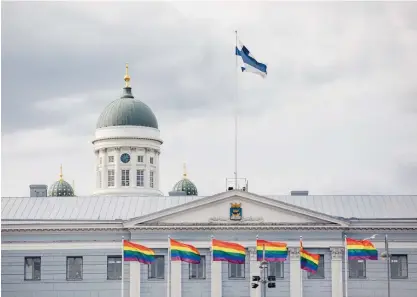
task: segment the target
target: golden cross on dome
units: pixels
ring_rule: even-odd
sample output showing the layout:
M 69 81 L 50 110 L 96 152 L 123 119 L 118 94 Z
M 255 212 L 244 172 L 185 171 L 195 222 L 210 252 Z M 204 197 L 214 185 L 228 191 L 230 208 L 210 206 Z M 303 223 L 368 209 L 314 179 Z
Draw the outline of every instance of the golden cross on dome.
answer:
M 126 65 L 126 72 L 124 77 L 125 83 L 125 87 L 130 87 L 130 77 L 128 73 L 128 69 L 129 67 L 127 62 Z
M 186 165 L 186 163 L 184 163 L 183 166 L 183 177 L 186 178 L 187 178 Z
M 63 174 L 62 167 L 62 163 L 60 166 L 60 180 L 63 180 Z

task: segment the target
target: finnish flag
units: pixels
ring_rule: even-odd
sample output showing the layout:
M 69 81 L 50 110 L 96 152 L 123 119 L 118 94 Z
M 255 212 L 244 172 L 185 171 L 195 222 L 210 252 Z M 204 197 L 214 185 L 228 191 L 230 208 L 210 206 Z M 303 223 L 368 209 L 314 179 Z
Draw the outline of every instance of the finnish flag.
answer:
M 242 62 L 242 64 L 241 68 L 242 72 L 249 72 L 254 73 L 260 75 L 265 78 L 267 74 L 267 67 L 265 64 L 258 62 L 255 58 L 250 52 L 246 46 L 244 46 L 239 40 L 239 44 L 236 48 L 236 55 L 240 57 Z

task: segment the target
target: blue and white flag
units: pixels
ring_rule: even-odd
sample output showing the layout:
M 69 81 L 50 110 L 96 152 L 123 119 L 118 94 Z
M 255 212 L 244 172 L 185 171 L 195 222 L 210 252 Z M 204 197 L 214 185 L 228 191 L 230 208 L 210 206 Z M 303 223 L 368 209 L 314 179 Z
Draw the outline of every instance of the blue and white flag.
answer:
M 265 64 L 258 62 L 255 58 L 245 46 L 239 41 L 239 46 L 236 47 L 236 55 L 241 57 L 242 64 L 241 68 L 242 72 L 250 72 L 261 75 L 261 76 L 265 78 L 267 74 L 267 67 Z

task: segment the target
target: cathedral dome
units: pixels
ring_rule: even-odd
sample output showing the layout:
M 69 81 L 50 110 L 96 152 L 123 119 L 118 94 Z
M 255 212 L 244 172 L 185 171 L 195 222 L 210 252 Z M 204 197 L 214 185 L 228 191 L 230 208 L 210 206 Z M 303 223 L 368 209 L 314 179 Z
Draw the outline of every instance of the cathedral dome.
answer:
M 62 166 L 61 165 L 61 170 L 60 179 L 52 184 L 49 189 L 48 192 L 48 196 L 55 197 L 59 197 L 63 196 L 67 197 L 70 196 L 74 196 L 74 192 L 73 188 L 69 183 L 64 180 L 63 179 L 62 170 Z
M 132 94 L 131 87 L 129 86 L 130 78 L 128 74 L 128 67 L 126 64 L 126 74 L 124 78 L 126 85 L 123 89 L 123 94 L 120 99 L 115 100 L 108 105 L 101 114 L 97 122 L 96 128 L 99 128 L 115 126 L 138 126 L 149 127 L 158 129 L 158 123 L 156 117 L 150 108 L 144 103 L 142 101 L 136 100 Z
M 184 165 L 184 170 L 183 179 L 179 181 L 174 185 L 173 190 L 168 194 L 171 196 L 176 196 L 183 195 L 190 196 L 194 195 L 197 196 L 198 192 L 197 188 L 194 183 L 187 178 L 187 172 L 186 174 L 185 163 Z

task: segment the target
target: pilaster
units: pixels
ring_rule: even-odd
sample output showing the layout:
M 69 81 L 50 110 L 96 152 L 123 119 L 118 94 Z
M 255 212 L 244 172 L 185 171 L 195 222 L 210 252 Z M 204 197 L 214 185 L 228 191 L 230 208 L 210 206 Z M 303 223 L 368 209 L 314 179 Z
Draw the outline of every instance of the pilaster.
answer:
M 137 186 L 137 151 L 136 147 L 131 147 L 130 150 L 131 156 L 130 165 L 131 163 L 130 178 L 130 187 L 132 188 L 136 188 Z
M 115 161 L 114 159 L 115 165 L 115 188 L 119 189 L 121 186 L 121 180 L 120 159 L 120 147 L 116 147 L 115 150 Z
M 331 262 L 332 284 L 332 297 L 343 297 L 343 278 L 342 265 L 342 261 L 344 254 L 344 248 L 340 247 L 332 247 L 330 248 L 331 252 Z M 347 267 L 347 265 L 345 269 L 349 268 Z
M 145 148 L 144 159 L 145 168 L 144 171 L 144 187 L 146 188 L 150 188 L 150 167 L 149 158 L 150 156 L 149 151 L 151 151 L 147 148 Z
M 130 297 L 140 297 L 141 278 L 140 269 L 140 263 L 136 261 L 131 261 L 129 265 L 130 265 Z
M 250 257 L 250 277 L 249 282 L 250 282 L 249 286 L 250 290 L 250 297 L 260 297 L 261 295 L 261 291 L 262 285 L 260 285 L 255 289 L 251 288 L 252 278 L 254 276 L 261 276 L 260 262 L 257 261 L 257 253 L 256 248 L 252 247 L 248 249 Z
M 302 271 L 300 268 L 300 250 L 301 249 L 292 247 L 293 248 L 289 248 L 290 264 L 290 297 L 301 297 L 301 288 L 302 284 L 301 281 Z
M 220 261 L 212 261 L 212 258 L 211 261 L 211 297 L 222 297 L 222 262 Z
M 108 183 L 107 182 L 107 169 L 108 159 L 107 148 L 106 150 L 105 148 L 101 150 L 102 163 L 101 168 L 101 184 L 100 188 L 102 189 L 107 188 Z
M 171 261 L 171 276 L 170 274 L 171 282 L 171 297 L 181 297 L 182 295 L 181 276 L 181 266 L 182 262 L 180 261 Z

